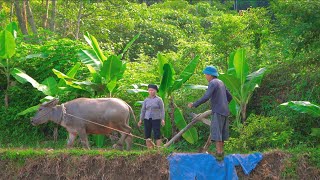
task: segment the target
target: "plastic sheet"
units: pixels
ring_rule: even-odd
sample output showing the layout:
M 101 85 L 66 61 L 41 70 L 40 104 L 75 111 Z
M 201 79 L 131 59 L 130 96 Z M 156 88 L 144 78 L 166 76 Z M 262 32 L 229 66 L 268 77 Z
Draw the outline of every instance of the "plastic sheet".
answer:
M 170 174 L 169 176 L 170 180 L 195 180 L 193 179 L 202 180 L 212 179 L 219 180 L 237 180 L 238 178 L 236 171 L 235 166 L 241 165 L 244 173 L 248 175 L 256 166 L 262 159 L 263 157 L 262 153 L 257 153 L 244 155 L 238 154 L 232 154 L 224 157 L 224 161 L 217 161 L 213 155 L 209 154 L 199 153 L 195 154 L 179 153 L 173 153 L 166 158 L 169 160 L 169 166 Z

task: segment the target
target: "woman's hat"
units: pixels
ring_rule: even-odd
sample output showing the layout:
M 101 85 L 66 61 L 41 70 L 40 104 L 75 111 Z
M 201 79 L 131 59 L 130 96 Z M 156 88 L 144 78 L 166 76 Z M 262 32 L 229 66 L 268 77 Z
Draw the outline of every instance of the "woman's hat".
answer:
M 151 84 L 148 85 L 148 90 L 150 88 L 154 89 L 158 92 L 159 91 L 157 85 Z
M 216 67 L 212 66 L 207 66 L 203 71 L 204 74 L 212 75 L 213 76 L 218 77 L 219 75 L 217 70 Z

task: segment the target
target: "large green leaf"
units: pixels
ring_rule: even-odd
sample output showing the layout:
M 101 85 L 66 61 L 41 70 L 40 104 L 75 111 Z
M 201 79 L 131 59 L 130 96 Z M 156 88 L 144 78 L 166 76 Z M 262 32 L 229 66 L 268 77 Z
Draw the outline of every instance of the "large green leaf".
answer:
M 189 81 L 189 79 L 193 74 L 198 64 L 200 58 L 201 57 L 197 56 L 196 57 L 192 59 L 182 72 L 179 77 L 174 83 L 172 87 L 172 91 L 179 89 L 188 79 Z
M 13 36 L 15 39 L 17 36 L 18 26 L 16 22 L 12 22 L 8 24 L 5 29 L 10 32 Z
M 174 82 L 173 75 L 174 77 L 174 72 L 170 64 L 164 64 L 163 69 L 164 70 L 161 82 L 159 89 L 159 94 L 162 99 L 165 99 L 166 94 L 170 93 L 169 91 L 171 86 L 172 86 Z
M 87 65 L 87 67 L 89 71 L 90 72 L 92 77 L 92 81 L 95 83 L 99 83 L 98 84 L 102 82 L 100 74 L 98 74 L 96 70 L 90 65 Z
M 177 107 L 175 107 L 174 115 L 174 119 L 176 127 L 180 130 L 181 130 L 187 126 L 187 124 L 185 120 L 181 110 Z M 193 144 L 198 141 L 198 136 L 197 131 L 195 127 L 192 127 L 184 133 L 183 132 L 182 137 L 190 143 Z
M 1 57 L 5 59 L 9 59 L 15 54 L 16 50 L 16 45 L 14 37 L 8 30 L 4 30 L 0 32 L 0 57 Z
M 172 126 L 170 118 L 168 113 L 166 110 L 165 115 L 165 127 L 164 125 L 161 129 L 163 136 L 165 136 L 167 138 L 171 138 L 172 132 Z
M 33 87 L 44 93 L 46 92 L 47 88 L 45 85 L 40 84 L 31 77 L 25 73 L 23 71 L 16 68 L 14 68 L 11 72 L 12 76 L 16 78 L 15 79 L 21 83 L 25 83 L 27 82 L 31 83 Z
M 185 84 L 184 87 L 190 89 L 197 89 L 204 90 L 208 89 L 208 86 L 202 85 L 187 84 Z
M 105 60 L 106 60 L 106 58 L 103 53 L 99 46 L 97 41 L 95 37 L 91 35 L 87 32 L 87 35 L 84 35 L 84 37 L 87 42 L 92 48 L 99 59 L 101 63 L 102 62 Z
M 282 104 L 279 106 L 287 106 L 296 111 L 301 113 L 305 113 L 309 114 L 314 117 L 320 117 L 320 109 L 319 105 L 313 104 L 307 101 L 291 101 Z
M 118 72 L 120 73 L 116 73 L 118 74 L 116 75 L 118 80 L 122 79 L 125 71 L 126 69 L 126 64 L 124 61 L 121 68 L 122 69 Z
M 117 76 L 117 74 L 121 73 L 122 66 L 122 62 L 118 57 L 114 55 L 110 55 L 106 61 L 104 61 L 100 72 L 101 77 L 105 78 L 106 83 L 108 83 L 113 77 Z
M 49 77 L 45 79 L 42 83 L 44 86 L 45 84 L 47 88 L 45 89 L 44 94 L 51 96 L 55 96 L 58 95 L 59 88 L 58 88 L 56 80 L 53 77 Z
M 227 72 L 229 73 L 226 73 L 232 76 L 236 77 L 236 71 L 234 65 L 234 60 L 235 52 L 231 52 L 233 53 L 230 53 L 228 64 L 228 70 Z
M 127 92 L 130 93 L 138 93 L 144 95 L 142 96 L 147 96 L 148 95 L 148 91 L 143 89 L 127 89 Z
M 266 70 L 266 68 L 262 68 L 252 73 L 247 76 L 247 80 L 244 85 L 243 88 L 243 96 L 246 102 L 248 102 L 255 89 L 255 88 L 259 87 L 260 84 Z
M 220 79 L 225 83 L 226 87 L 230 90 L 232 94 L 234 99 L 239 103 L 241 98 L 241 89 L 240 80 L 237 78 L 231 75 L 227 74 L 220 74 L 219 76 L 219 80 Z
M 121 60 L 124 54 L 130 47 L 139 37 L 141 33 L 140 33 L 135 36 L 133 38 L 125 47 L 122 52 L 119 56 L 121 57 L 119 57 Z
M 39 109 L 40 105 L 35 105 L 37 106 L 33 106 L 28 108 L 21 112 L 17 114 L 18 116 L 25 115 L 26 114 L 35 112 Z
M 104 146 L 105 142 L 105 136 L 103 135 L 93 135 L 93 137 L 95 141 L 95 143 L 98 148 L 102 148 Z
M 228 107 L 229 105 L 229 109 L 232 115 L 236 116 L 239 109 L 239 107 L 236 102 L 237 101 L 233 100 L 229 103 Z
M 242 85 L 246 80 L 249 70 L 249 69 L 245 55 L 245 50 L 243 49 L 238 49 L 235 54 L 234 57 L 233 63 L 236 73 L 238 80 L 239 78 Z
M 67 75 L 55 69 L 53 69 L 51 70 L 55 73 L 53 74 L 56 74 L 57 77 L 61 79 L 65 79 L 76 80 L 74 78 L 70 77 Z
M 114 77 L 107 83 L 107 87 L 110 93 L 111 91 L 111 94 L 114 90 L 117 84 L 117 79 L 118 78 Z
M 163 77 L 164 69 L 163 70 L 164 65 L 168 63 L 168 59 L 160 53 L 157 54 L 158 64 L 158 68 L 160 77 Z
M 75 78 L 74 77 L 76 74 L 81 65 L 79 62 L 77 63 L 68 71 L 66 75 L 71 78 Z M 58 82 L 58 87 L 66 86 L 65 85 L 65 81 L 63 79 L 59 79 L 61 80 Z
M 79 58 L 81 62 L 87 65 L 89 65 L 93 67 L 96 71 L 99 71 L 100 68 L 102 63 L 99 59 L 98 57 L 93 50 L 80 50 L 78 53 Z

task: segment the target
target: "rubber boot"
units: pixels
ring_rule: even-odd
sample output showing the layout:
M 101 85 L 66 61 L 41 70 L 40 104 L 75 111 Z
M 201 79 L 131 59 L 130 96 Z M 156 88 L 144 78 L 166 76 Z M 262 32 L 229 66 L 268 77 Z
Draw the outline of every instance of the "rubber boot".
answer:
M 150 138 L 149 138 L 147 139 L 146 140 L 146 145 L 148 149 L 150 149 L 154 148 L 155 145 L 154 144 Z
M 160 139 L 156 140 L 156 145 L 159 147 L 163 146 L 162 145 L 162 141 L 163 140 Z

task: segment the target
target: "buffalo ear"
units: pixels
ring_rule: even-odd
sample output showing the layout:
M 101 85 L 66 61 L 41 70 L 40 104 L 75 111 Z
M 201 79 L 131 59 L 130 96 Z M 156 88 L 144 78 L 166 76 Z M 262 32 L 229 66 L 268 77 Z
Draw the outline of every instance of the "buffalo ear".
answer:
M 59 99 L 53 98 L 55 99 L 50 100 L 50 101 L 43 104 L 43 106 L 47 107 L 51 107 L 55 106 L 59 103 Z

